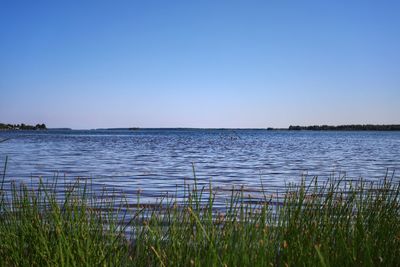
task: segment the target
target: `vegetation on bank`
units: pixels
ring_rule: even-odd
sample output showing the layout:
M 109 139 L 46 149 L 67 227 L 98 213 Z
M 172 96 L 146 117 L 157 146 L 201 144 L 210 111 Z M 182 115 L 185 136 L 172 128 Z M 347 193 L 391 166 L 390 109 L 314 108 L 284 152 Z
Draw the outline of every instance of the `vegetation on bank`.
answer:
M 287 129 L 289 130 L 303 130 L 324 131 L 400 131 L 400 126 L 399 124 L 387 125 L 377 125 L 368 124 L 364 125 L 342 125 L 336 126 L 324 125 L 318 126 L 320 125 L 308 126 L 291 126 Z
M 45 124 L 36 124 L 35 126 L 31 125 L 27 125 L 23 123 L 19 124 L 8 124 L 0 123 L 0 130 L 46 130 L 47 128 Z
M 184 202 L 177 203 L 177 199 L 166 197 L 155 205 L 142 205 L 137 195 L 137 204 L 125 204 L 114 194 L 93 192 L 89 183 L 78 180 L 61 191 L 58 184 L 41 183 L 35 188 L 13 184 L 11 189 L 5 190 L 4 178 L 0 191 L 0 266 L 7 266 L 398 266 L 400 255 L 400 191 L 399 182 L 392 179 L 385 179 L 379 182 L 334 180 L 320 184 L 315 177 L 312 183 L 288 186 L 282 201 L 265 195 L 262 201 L 251 199 L 244 190 L 233 190 L 226 203 L 226 209 L 216 209 L 214 205 L 215 193 L 211 186 L 199 189 L 197 184 L 186 186 Z
M 292 126 L 292 125 L 287 128 L 272 128 L 270 127 L 266 130 L 300 130 L 323 131 L 400 131 L 400 124 L 382 125 L 377 125 L 367 124 L 365 125 L 340 125 L 336 126 L 326 125 L 300 126 Z M 0 123 L 0 130 L 48 130 L 45 124 L 28 125 L 22 124 L 8 124 Z M 95 130 L 127 130 L 134 131 L 142 129 L 138 127 L 131 127 L 129 128 L 101 128 Z M 150 129 L 157 130 L 163 129 L 164 130 L 196 130 L 196 128 L 144 128 L 150 131 Z M 72 130 L 69 128 L 52 128 L 52 130 Z M 255 130 L 265 130 L 263 129 L 252 129 Z M 222 128 L 223 129 L 214 129 L 217 130 L 226 130 Z

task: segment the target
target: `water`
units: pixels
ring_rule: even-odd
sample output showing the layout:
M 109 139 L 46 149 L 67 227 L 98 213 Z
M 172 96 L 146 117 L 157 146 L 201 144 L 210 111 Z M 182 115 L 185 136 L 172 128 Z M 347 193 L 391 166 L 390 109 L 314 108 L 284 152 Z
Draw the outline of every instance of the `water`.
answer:
M 193 178 L 192 163 L 194 166 L 199 183 L 208 183 L 210 178 L 214 187 L 223 190 L 242 185 L 250 191 L 260 189 L 261 180 L 270 191 L 282 187 L 285 183 L 299 181 L 302 175 L 317 176 L 322 180 L 346 174 L 347 178 L 363 178 L 373 180 L 382 179 L 388 170 L 390 175 L 396 170 L 400 170 L 400 132 L 325 132 L 299 131 L 233 130 L 210 130 L 145 129 L 132 131 L 7 131 L 0 132 L 0 139 L 12 138 L 0 144 L 0 159 L 1 163 L 8 156 L 6 182 L 13 180 L 35 183 L 40 176 L 50 180 L 57 176 L 69 179 L 77 177 L 91 177 L 95 188 L 113 187 L 129 194 L 141 190 L 144 197 L 149 201 L 168 192 L 174 192 L 183 186 L 185 178 Z

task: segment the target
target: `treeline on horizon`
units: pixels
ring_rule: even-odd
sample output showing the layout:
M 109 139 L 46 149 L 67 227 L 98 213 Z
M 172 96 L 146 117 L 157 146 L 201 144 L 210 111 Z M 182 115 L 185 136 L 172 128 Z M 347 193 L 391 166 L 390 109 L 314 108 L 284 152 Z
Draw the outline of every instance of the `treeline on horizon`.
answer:
M 352 124 L 350 125 L 340 125 L 336 126 L 328 125 L 319 125 L 305 126 L 291 125 L 287 128 L 272 128 L 270 127 L 266 130 L 283 130 L 298 131 L 302 130 L 317 131 L 400 131 L 400 124 L 377 125 L 371 124 Z M 12 124 L 0 123 L 0 130 L 46 130 L 48 129 L 44 123 L 40 124 L 33 125 L 23 124 L 25 123 L 17 124 Z M 132 127 L 128 128 L 101 128 L 95 130 L 140 130 L 141 128 L 137 127 Z M 163 129 L 167 130 L 176 129 L 180 129 L 184 130 L 189 129 L 197 129 L 195 128 L 142 128 L 144 129 Z M 72 130 L 69 128 L 56 128 L 59 130 Z M 218 130 L 225 130 L 223 127 Z M 240 131 L 240 128 L 236 129 Z M 258 130 L 264 130 L 259 128 Z M 54 130 L 55 128 L 51 128 Z
M 44 123 L 40 124 L 36 124 L 35 126 L 31 125 L 27 125 L 23 123 L 19 124 L 8 124 L 0 123 L 0 130 L 46 130 L 47 128 L 45 124 Z
M 357 125 L 353 124 L 355 125 L 341 125 L 335 126 L 325 125 L 303 126 L 289 126 L 288 130 L 303 130 L 324 131 L 400 131 L 400 124 L 384 125 L 375 125 L 371 124 L 361 125 Z

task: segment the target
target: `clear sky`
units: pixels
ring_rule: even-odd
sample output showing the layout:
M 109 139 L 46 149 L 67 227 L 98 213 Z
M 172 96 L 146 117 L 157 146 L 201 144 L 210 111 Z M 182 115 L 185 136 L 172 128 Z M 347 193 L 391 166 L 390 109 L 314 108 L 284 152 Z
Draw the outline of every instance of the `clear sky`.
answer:
M 286 127 L 290 125 L 370 123 L 379 124 L 400 123 L 400 1 L 177 1 L 84 1 L 34 1 L 0 0 L 0 122 L 15 123 L 45 123 L 50 127 L 93 128 L 104 127 Z

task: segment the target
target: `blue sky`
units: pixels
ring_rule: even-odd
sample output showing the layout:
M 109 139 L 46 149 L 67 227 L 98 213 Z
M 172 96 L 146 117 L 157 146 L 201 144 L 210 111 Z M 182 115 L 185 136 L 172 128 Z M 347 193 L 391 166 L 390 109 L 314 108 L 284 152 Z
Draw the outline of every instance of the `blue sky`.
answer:
M 285 127 L 289 125 L 371 123 L 400 123 L 400 1 L 150 1 L 20 1 L 2 0 L 0 6 L 0 122 L 19 123 L 45 123 L 50 127 L 93 128 L 102 127 Z

